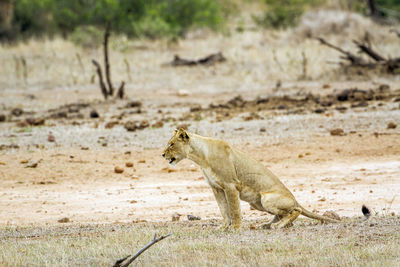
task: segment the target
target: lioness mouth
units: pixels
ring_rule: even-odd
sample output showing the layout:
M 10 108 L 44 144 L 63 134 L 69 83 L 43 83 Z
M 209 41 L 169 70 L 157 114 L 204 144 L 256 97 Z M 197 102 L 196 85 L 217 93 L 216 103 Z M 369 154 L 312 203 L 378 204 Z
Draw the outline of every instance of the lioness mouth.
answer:
M 169 164 L 171 164 L 177 159 L 173 157 L 172 159 L 171 157 L 171 161 L 170 159 Z

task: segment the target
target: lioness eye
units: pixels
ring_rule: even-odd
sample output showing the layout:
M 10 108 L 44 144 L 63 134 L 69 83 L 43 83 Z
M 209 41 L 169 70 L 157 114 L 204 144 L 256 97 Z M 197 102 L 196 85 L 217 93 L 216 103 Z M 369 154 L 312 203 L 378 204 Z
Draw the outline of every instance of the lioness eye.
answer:
M 174 144 L 172 143 L 171 142 L 170 147 L 173 147 Z

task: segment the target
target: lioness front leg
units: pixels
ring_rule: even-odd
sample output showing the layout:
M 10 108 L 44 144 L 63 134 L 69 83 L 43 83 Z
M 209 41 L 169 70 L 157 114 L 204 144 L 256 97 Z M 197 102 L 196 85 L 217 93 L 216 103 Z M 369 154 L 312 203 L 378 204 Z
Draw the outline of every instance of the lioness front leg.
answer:
M 239 193 L 234 186 L 227 186 L 224 190 L 226 199 L 228 204 L 229 211 L 229 215 L 231 219 L 231 227 L 235 229 L 237 229 L 241 227 L 241 214 L 240 210 Z
M 225 192 L 223 190 L 212 186 L 211 188 L 212 188 L 214 195 L 220 210 L 221 214 L 223 218 L 223 224 L 220 228 L 224 230 L 228 228 L 231 222 L 231 220 L 229 212 L 228 204 L 225 196 Z

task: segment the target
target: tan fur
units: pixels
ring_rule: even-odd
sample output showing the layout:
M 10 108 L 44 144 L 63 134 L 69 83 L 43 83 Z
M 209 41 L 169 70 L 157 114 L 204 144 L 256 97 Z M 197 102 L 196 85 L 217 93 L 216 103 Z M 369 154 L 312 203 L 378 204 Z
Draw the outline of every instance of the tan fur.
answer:
M 241 214 L 240 210 L 239 199 L 246 201 L 254 208 L 261 211 L 265 211 L 276 216 L 271 221 L 263 225 L 264 228 L 280 228 L 290 226 L 295 219 L 301 214 L 305 216 L 323 221 L 333 222 L 337 222 L 337 220 L 315 214 L 305 209 L 299 205 L 294 197 L 287 187 L 271 172 L 261 164 L 247 155 L 225 142 L 221 140 L 204 137 L 192 133 L 186 132 L 183 128 L 175 131 L 174 135 L 170 140 L 162 155 L 172 164 L 176 164 L 183 159 L 187 158 L 193 161 L 200 166 L 206 179 L 213 191 L 223 218 L 224 222 L 222 227 L 225 229 L 229 227 L 236 228 L 240 228 L 241 224 Z

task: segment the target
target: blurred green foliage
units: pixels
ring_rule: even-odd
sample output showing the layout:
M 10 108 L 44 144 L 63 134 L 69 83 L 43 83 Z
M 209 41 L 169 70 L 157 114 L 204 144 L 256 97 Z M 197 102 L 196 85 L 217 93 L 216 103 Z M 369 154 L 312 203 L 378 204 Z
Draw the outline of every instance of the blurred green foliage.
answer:
M 205 27 L 217 30 L 223 27 L 228 14 L 232 9 L 233 2 L 228 0 L 15 0 L 15 7 L 14 26 L 24 36 L 50 34 L 61 32 L 64 36 L 83 26 L 98 26 L 103 27 L 109 20 L 114 31 L 126 34 L 130 37 L 146 36 L 151 38 L 163 36 L 183 36 L 191 27 Z
M 266 10 L 263 16 L 254 18 L 262 26 L 273 28 L 285 28 L 296 25 L 300 17 L 306 9 L 318 6 L 326 2 L 326 0 L 10 0 L 15 2 L 14 17 L 12 28 L 13 36 L 22 37 L 61 34 L 65 37 L 69 36 L 78 43 L 90 43 L 90 36 L 96 39 L 108 21 L 111 22 L 113 31 L 125 34 L 129 37 L 145 37 L 154 38 L 166 36 L 173 37 L 184 36 L 189 29 L 196 27 L 205 27 L 214 30 L 224 29 L 228 15 L 238 10 L 241 4 L 254 1 L 260 1 L 266 3 Z M 377 6 L 400 12 L 400 0 L 376 0 Z M 356 0 L 347 0 L 350 9 L 355 11 L 365 13 L 366 1 Z
M 263 17 L 255 17 L 256 22 L 261 25 L 268 28 L 285 28 L 290 27 L 296 25 L 299 19 L 303 13 L 306 9 L 311 7 L 315 7 L 325 2 L 324 0 L 264 0 L 267 6 L 267 10 Z

